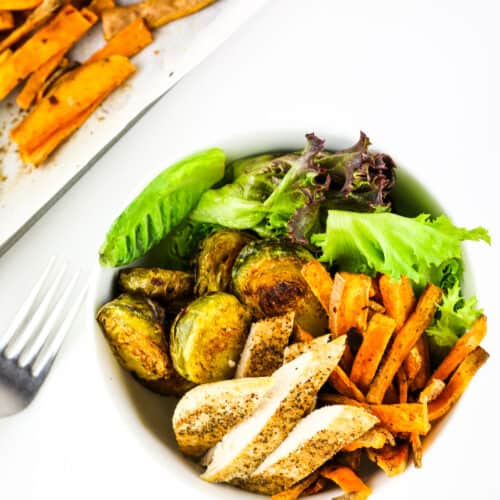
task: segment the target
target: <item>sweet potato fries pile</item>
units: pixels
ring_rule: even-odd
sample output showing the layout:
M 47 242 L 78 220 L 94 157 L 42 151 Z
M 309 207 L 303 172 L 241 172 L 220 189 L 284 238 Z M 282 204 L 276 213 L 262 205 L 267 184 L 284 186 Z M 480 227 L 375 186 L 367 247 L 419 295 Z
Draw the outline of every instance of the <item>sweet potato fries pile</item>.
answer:
M 125 81 L 136 71 L 129 60 L 154 40 L 150 30 L 197 11 L 216 0 L 145 0 L 125 7 L 117 6 L 113 0 L 99 0 L 68 2 L 64 0 L 0 0 L 0 102 L 21 84 L 15 103 L 22 109 L 30 111 L 23 121 L 11 131 L 11 138 L 18 145 L 20 155 L 24 162 L 39 166 L 58 145 L 79 128 L 108 95 Z M 70 60 L 68 52 L 98 21 L 102 21 L 103 35 L 107 43 L 85 61 L 76 62 Z
M 463 335 L 437 367 L 432 368 L 425 330 L 430 326 L 442 297 L 442 290 L 430 283 L 416 300 L 410 280 L 403 276 L 398 282 L 385 274 L 374 279 L 363 274 L 337 273 L 333 278 L 318 261 L 311 261 L 303 267 L 302 274 L 312 290 L 328 313 L 330 331 L 335 336 L 347 334 L 349 342 L 340 364 L 330 377 L 329 388 L 320 393 L 319 403 L 325 405 L 339 404 L 358 405 L 370 411 L 378 417 L 380 424 L 350 444 L 318 471 L 288 490 L 275 496 L 275 500 L 291 500 L 321 491 L 329 484 L 336 483 L 350 498 L 365 499 L 370 493 L 370 489 L 358 475 L 363 454 L 390 476 L 404 472 L 411 456 L 416 466 L 421 468 L 423 449 L 422 442 L 429 433 L 433 424 L 447 413 L 463 393 L 476 372 L 488 358 L 487 352 L 479 345 L 486 333 L 486 316 L 481 316 L 467 333 Z M 295 342 L 312 342 L 314 337 L 301 329 L 295 333 Z

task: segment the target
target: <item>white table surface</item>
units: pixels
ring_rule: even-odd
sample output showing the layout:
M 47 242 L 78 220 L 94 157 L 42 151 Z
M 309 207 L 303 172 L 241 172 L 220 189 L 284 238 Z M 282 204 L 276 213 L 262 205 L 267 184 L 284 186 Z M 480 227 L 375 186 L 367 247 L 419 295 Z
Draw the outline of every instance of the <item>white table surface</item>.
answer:
M 465 226 L 484 225 L 490 228 L 495 244 L 468 246 L 480 300 L 489 317 L 490 333 L 485 343 L 492 356 L 472 384 L 453 420 L 443 428 L 438 441 L 424 456 L 424 468 L 407 480 L 404 474 L 388 482 L 383 491 L 377 490 L 372 498 L 500 498 L 498 475 L 498 391 L 499 377 L 498 260 L 499 225 L 496 220 L 499 206 L 499 60 L 498 9 L 496 0 L 421 0 L 412 2 L 355 0 L 348 2 L 325 0 L 274 0 L 225 44 L 156 104 L 0 261 L 0 318 L 5 326 L 51 254 L 67 255 L 73 268 L 79 266 L 88 272 L 95 263 L 98 247 L 117 207 L 123 204 L 141 179 L 161 164 L 164 150 L 177 156 L 199 148 L 200 143 L 217 145 L 218 137 L 265 128 L 301 127 L 305 131 L 328 131 L 355 138 L 361 127 L 378 146 L 413 169 L 421 170 L 421 179 L 437 193 L 456 222 Z M 163 464 L 150 460 L 146 449 L 128 436 L 128 431 L 102 386 L 94 350 L 93 332 L 85 315 L 81 313 L 36 401 L 18 416 L 0 419 L 0 499 L 176 498 L 176 485 Z

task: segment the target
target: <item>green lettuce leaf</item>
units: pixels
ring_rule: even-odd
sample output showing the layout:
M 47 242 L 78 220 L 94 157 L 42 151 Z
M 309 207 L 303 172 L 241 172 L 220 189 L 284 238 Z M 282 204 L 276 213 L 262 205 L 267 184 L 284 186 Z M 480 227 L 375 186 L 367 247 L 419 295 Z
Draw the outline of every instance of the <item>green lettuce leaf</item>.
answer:
M 436 318 L 432 325 L 425 332 L 437 346 L 450 349 L 465 332 L 472 327 L 473 323 L 480 317 L 483 311 L 477 307 L 478 303 L 477 299 L 474 295 L 465 300 L 462 296 L 459 282 L 458 281 L 444 294 L 442 302 L 438 307 Z
M 224 177 L 226 156 L 222 150 L 214 148 L 188 157 L 160 173 L 130 204 L 113 223 L 100 250 L 100 261 L 102 265 L 115 267 L 129 264 L 145 254 L 182 222 L 196 205 L 203 193 Z
M 486 229 L 480 227 L 470 230 L 454 226 L 445 215 L 432 220 L 429 215 L 422 214 L 415 218 L 408 218 L 390 213 L 358 213 L 345 211 L 331 210 L 328 214 L 326 232 L 314 235 L 311 241 L 322 249 L 321 260 L 336 265 L 344 271 L 361 272 L 373 275 L 378 272 L 388 274 L 397 279 L 402 275 L 406 275 L 418 286 L 423 286 L 429 282 L 441 285 L 437 278 L 445 276 L 444 267 L 452 265 L 453 260 L 461 260 L 462 255 L 460 243 L 465 240 L 485 241 L 490 243 L 490 237 Z
M 349 209 L 366 212 L 390 210 L 390 193 L 395 181 L 395 165 L 388 155 L 368 152 L 369 139 L 361 132 L 359 141 L 353 147 L 333 153 L 324 149 L 324 141 L 312 134 L 306 134 L 307 143 L 303 151 L 284 154 L 268 154 L 237 160 L 228 167 L 227 183 L 221 187 L 207 191 L 189 217 L 197 223 L 215 224 L 237 229 L 251 229 L 262 237 L 288 238 L 296 242 L 309 244 L 310 235 L 324 227 L 326 209 Z
M 193 257 L 199 249 L 202 240 L 209 234 L 218 227 L 210 224 L 200 224 L 186 219 L 170 232 L 151 252 L 151 260 L 158 263 L 161 266 L 167 269 L 183 270 L 188 271 L 193 267 Z

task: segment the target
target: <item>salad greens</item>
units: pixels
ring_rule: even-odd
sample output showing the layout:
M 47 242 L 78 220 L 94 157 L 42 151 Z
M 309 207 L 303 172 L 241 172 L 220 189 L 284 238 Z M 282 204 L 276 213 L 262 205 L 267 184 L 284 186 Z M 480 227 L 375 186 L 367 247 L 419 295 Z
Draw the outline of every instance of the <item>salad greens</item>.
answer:
M 455 343 L 473 324 L 481 315 L 483 311 L 477 307 L 478 300 L 475 296 L 469 298 L 465 300 L 461 294 L 459 281 L 456 281 L 452 287 L 446 292 L 440 305 L 438 305 L 438 314 L 433 324 L 427 329 L 426 333 L 437 347 L 448 351 Z
M 206 192 L 190 216 L 191 220 L 201 223 L 209 223 L 237 229 L 249 229 L 264 237 L 288 237 L 295 241 L 306 243 L 313 231 L 321 227 L 321 210 L 329 208 L 351 208 L 358 211 L 374 211 L 387 210 L 391 207 L 388 195 L 395 180 L 394 171 L 395 165 L 387 155 L 368 153 L 369 140 L 362 132 L 360 139 L 352 148 L 332 153 L 324 150 L 324 141 L 311 134 L 306 134 L 307 144 L 303 151 L 281 155 L 261 155 L 236 162 L 232 168 L 233 182 Z
M 435 219 L 426 214 L 422 214 L 415 218 L 409 218 L 391 213 L 375 213 L 371 214 L 332 210 L 328 214 L 326 232 L 314 235 L 311 241 L 322 249 L 321 260 L 331 264 L 335 263 L 340 269 L 352 272 L 361 272 L 373 275 L 378 272 L 391 275 L 396 279 L 405 274 L 418 286 L 424 287 L 429 281 L 441 287 L 452 281 L 457 282 L 462 268 L 457 262 L 462 257 L 460 243 L 465 240 L 490 241 L 487 231 L 480 227 L 470 230 L 454 226 L 446 216 L 442 215 Z
M 434 219 L 424 213 L 412 219 L 391 213 L 391 190 L 395 183 L 395 165 L 389 155 L 368 151 L 370 141 L 362 132 L 358 142 L 349 148 L 333 152 L 325 149 L 324 141 L 312 134 L 306 134 L 306 147 L 301 152 L 265 154 L 237 160 L 227 166 L 224 151 L 212 149 L 192 156 L 167 169 L 151 182 L 144 190 L 114 222 L 100 251 L 101 264 L 109 266 L 121 266 L 136 260 L 154 247 L 164 264 L 173 269 L 188 268 L 201 240 L 216 228 L 224 227 L 251 231 L 264 238 L 284 238 L 307 245 L 321 260 L 342 270 L 366 274 L 386 273 L 397 279 L 402 275 L 409 276 L 417 290 L 431 282 L 445 289 L 445 297 L 434 322 L 427 332 L 433 347 L 448 350 L 481 314 L 474 297 L 464 300 L 460 291 L 460 280 L 463 272 L 461 242 L 469 240 L 490 242 L 488 232 L 480 227 L 470 230 L 454 226 L 445 215 Z
M 196 205 L 204 192 L 222 179 L 225 171 L 225 153 L 220 149 L 214 148 L 188 157 L 164 171 L 154 179 L 122 213 L 113 223 L 100 250 L 100 262 L 106 266 L 118 266 L 125 265 L 139 258 L 158 243 L 180 223 Z

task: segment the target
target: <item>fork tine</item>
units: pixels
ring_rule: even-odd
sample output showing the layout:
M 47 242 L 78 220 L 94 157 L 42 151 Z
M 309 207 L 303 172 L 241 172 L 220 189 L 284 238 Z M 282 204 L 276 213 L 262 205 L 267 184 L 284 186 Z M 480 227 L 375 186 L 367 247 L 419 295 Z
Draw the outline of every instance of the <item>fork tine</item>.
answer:
M 31 319 L 24 329 L 15 337 L 10 341 L 5 350 L 4 354 L 7 359 L 11 359 L 16 357 L 39 326 L 43 320 L 62 279 L 67 267 L 67 263 L 65 261 L 46 294 L 43 298 L 39 306 L 34 313 Z
M 70 329 L 84 299 L 89 287 L 90 281 L 85 284 L 85 285 L 76 299 L 64 320 L 61 326 L 53 336 L 52 338 L 47 340 L 37 356 L 31 368 L 32 377 L 37 377 L 53 360 L 62 344 L 63 340 Z
M 51 314 L 47 319 L 42 329 L 25 347 L 21 353 L 18 360 L 18 365 L 22 368 L 28 365 L 33 359 L 54 328 L 75 286 L 80 275 L 80 271 L 77 271 L 59 299 Z
M 46 267 L 41 276 L 29 294 L 21 308 L 18 311 L 5 333 L 0 339 L 0 351 L 2 351 L 5 346 L 12 338 L 26 318 L 38 296 L 55 262 L 56 258 L 57 257 L 53 256 Z

